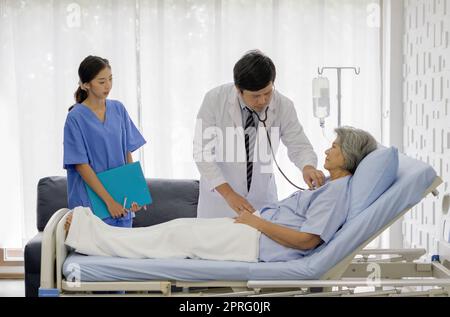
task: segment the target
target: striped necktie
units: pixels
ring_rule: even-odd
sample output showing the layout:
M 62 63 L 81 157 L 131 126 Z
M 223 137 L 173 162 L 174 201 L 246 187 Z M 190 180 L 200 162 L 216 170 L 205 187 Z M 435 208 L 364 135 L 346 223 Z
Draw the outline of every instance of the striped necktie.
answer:
M 250 190 L 251 180 L 252 180 L 253 160 L 254 148 L 256 136 L 256 129 L 252 111 L 246 107 L 244 108 L 247 112 L 247 117 L 244 130 L 245 138 L 246 153 L 247 165 L 247 187 L 248 191 Z

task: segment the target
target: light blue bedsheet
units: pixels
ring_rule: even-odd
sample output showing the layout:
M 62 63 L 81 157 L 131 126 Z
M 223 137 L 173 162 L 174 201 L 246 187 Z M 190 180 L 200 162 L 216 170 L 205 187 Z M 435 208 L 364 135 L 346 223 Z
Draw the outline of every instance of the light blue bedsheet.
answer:
M 399 167 L 397 180 L 381 197 L 357 216 L 345 223 L 329 243 L 318 248 L 309 256 L 288 262 L 258 263 L 181 259 L 173 260 L 151 259 L 131 259 L 81 255 L 73 253 L 68 256 L 63 266 L 63 273 L 66 278 L 77 276 L 83 281 L 128 281 L 161 280 L 199 281 L 218 280 L 265 280 L 318 279 L 364 242 L 405 209 L 411 207 L 420 201 L 424 192 L 432 183 L 436 176 L 435 170 L 427 164 L 399 153 Z

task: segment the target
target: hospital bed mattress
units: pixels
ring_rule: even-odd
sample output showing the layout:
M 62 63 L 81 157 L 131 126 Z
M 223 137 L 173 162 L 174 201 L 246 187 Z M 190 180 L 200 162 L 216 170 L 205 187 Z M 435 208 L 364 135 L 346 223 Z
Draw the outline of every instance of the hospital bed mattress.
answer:
M 392 186 L 371 205 L 355 217 L 345 223 L 328 244 L 319 246 L 310 256 L 286 262 L 261 263 L 250 263 L 226 261 L 216 261 L 192 259 L 131 259 L 96 256 L 86 256 L 75 253 L 71 253 L 66 259 L 63 266 L 63 273 L 67 280 L 76 275 L 83 282 L 121 281 L 168 280 L 191 281 L 199 281 L 222 280 L 232 281 L 241 280 L 265 280 L 318 279 L 346 256 L 351 253 L 404 210 L 413 206 L 421 200 L 424 192 L 432 183 L 436 175 L 435 171 L 427 164 L 400 154 L 397 179 Z

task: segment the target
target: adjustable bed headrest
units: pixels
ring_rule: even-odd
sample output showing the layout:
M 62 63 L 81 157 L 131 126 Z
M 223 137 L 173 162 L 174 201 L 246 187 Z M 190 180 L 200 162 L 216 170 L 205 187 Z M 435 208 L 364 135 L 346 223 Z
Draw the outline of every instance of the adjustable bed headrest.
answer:
M 350 190 L 350 207 L 347 219 L 348 220 L 352 219 L 369 206 L 385 192 L 394 182 L 396 180 L 399 162 L 397 148 L 393 147 L 388 148 L 384 147 L 380 147 L 366 156 L 360 163 L 351 179 Z

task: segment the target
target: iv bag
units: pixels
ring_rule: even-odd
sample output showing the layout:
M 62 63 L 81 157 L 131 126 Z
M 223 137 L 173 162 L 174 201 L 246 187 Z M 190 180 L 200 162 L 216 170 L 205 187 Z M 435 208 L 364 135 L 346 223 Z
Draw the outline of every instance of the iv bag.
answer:
M 312 92 L 313 100 L 313 105 L 314 115 L 316 118 L 323 119 L 329 116 L 330 112 L 329 84 L 328 78 L 322 77 L 318 77 L 313 79 L 313 94 Z

